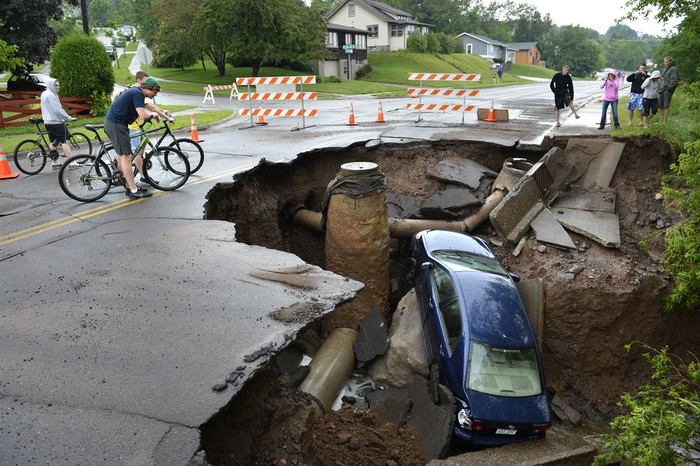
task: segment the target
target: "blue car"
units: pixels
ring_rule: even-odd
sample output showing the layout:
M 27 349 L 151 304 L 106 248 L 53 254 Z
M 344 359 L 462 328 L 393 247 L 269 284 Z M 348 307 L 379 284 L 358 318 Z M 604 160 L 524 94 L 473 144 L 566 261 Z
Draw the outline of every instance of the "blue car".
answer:
M 437 230 L 426 230 L 415 235 L 411 242 L 412 267 L 430 371 L 431 394 L 436 398 L 438 382 L 450 389 L 456 400 L 457 420 L 454 436 L 473 445 L 496 446 L 544 437 L 552 422 L 550 406 L 540 354 L 532 327 L 514 281 L 518 279 L 504 268 L 483 240 L 466 234 Z

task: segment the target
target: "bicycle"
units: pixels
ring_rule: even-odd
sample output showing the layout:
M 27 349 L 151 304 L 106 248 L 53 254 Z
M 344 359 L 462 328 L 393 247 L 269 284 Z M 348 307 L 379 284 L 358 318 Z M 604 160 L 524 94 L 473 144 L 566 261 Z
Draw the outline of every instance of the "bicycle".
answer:
M 98 200 L 108 193 L 111 187 L 116 185 L 125 186 L 125 181 L 123 175 L 117 166 L 116 158 L 112 143 L 101 139 L 99 132 L 105 125 L 85 125 L 85 128 L 95 133 L 99 148 L 97 156 L 87 155 L 79 155 L 69 158 L 59 171 L 59 184 L 64 193 L 70 197 L 81 202 L 92 202 Z M 141 132 L 137 136 L 144 136 L 136 152 L 137 155 L 142 148 L 147 148 L 143 160 L 143 172 L 141 176 L 154 188 L 165 191 L 173 191 L 184 185 L 189 177 L 190 173 L 188 158 L 177 148 L 168 146 L 158 147 L 153 145 L 148 136 L 148 132 L 143 128 L 151 120 L 140 125 Z M 138 171 L 134 168 L 135 176 Z
M 163 142 L 168 135 L 174 140 L 168 144 L 170 147 L 174 147 L 181 151 L 187 157 L 190 164 L 190 174 L 194 174 L 202 167 L 204 159 L 204 152 L 200 144 L 189 138 L 177 138 L 168 125 L 167 120 L 163 120 L 162 122 L 164 126 L 150 130 L 148 133 L 157 132 L 165 128 L 165 131 L 158 140 L 155 146 L 162 146 Z
M 37 126 L 38 134 L 38 138 L 34 140 L 28 139 L 21 142 L 15 148 L 13 157 L 15 165 L 20 171 L 28 175 L 34 175 L 40 172 L 45 166 L 48 158 L 55 162 L 59 159 L 59 154 L 57 150 L 49 150 L 50 145 L 47 137 L 48 133 L 40 126 L 43 122 L 43 119 L 33 117 L 28 120 Z M 67 142 L 70 146 L 73 152 L 82 152 L 87 151 L 87 155 L 92 155 L 92 144 L 89 138 L 85 134 L 78 132 L 69 132 L 66 124 L 66 130 L 68 134 Z

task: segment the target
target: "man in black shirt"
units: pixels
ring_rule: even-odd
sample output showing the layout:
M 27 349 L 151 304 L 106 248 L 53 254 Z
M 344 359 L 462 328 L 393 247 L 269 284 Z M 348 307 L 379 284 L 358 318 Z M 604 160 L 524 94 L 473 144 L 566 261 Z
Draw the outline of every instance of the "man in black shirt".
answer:
M 560 127 L 560 110 L 569 107 L 577 119 L 580 118 L 574 107 L 573 101 L 574 97 L 574 90 L 572 78 L 569 74 L 569 66 L 564 66 L 561 72 L 555 74 L 550 83 L 550 90 L 554 93 L 556 116 L 556 126 Z

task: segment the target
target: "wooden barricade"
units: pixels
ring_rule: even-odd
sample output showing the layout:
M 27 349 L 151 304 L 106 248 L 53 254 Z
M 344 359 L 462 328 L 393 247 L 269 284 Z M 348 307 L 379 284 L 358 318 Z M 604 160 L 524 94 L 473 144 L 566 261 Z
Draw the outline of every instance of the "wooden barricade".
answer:
M 464 113 L 470 111 L 474 110 L 476 106 L 466 104 L 466 96 L 472 97 L 475 96 L 480 92 L 477 90 L 443 88 L 423 88 L 423 81 L 462 82 L 466 83 L 472 81 L 477 81 L 482 78 L 479 74 L 432 73 L 419 73 L 409 73 L 408 79 L 420 81 L 419 88 L 409 88 L 406 93 L 411 97 L 416 97 L 420 99 L 418 104 L 407 103 L 407 109 L 413 109 L 418 111 L 418 118 L 417 122 L 421 121 L 421 111 L 457 112 L 458 111 L 462 112 L 462 124 L 464 124 Z M 433 97 L 436 96 L 462 97 L 463 101 L 462 105 L 450 104 L 426 104 L 422 103 L 422 97 Z
M 0 94 L 0 128 L 15 126 L 20 126 L 29 124 L 28 118 L 36 115 L 41 116 L 40 99 L 41 91 L 5 91 Z M 59 99 L 67 113 L 73 116 L 89 113 L 92 108 L 92 97 L 64 97 Z
M 215 104 L 213 93 L 214 90 L 231 90 L 229 100 L 232 100 L 234 98 L 238 99 L 238 89 L 235 83 L 231 85 L 219 85 L 215 86 L 209 85 L 203 88 L 205 94 L 203 104 L 209 101 L 213 104 Z
M 296 116 L 302 118 L 302 125 L 300 129 L 306 129 L 305 118 L 318 115 L 316 109 L 309 110 L 305 108 L 305 102 L 311 100 L 317 100 L 317 92 L 304 92 L 303 88 L 304 84 L 316 84 L 316 76 L 280 76 L 278 77 L 244 77 L 236 79 L 236 86 L 247 86 L 247 92 L 240 92 L 237 100 L 249 102 L 249 109 L 239 109 L 239 115 L 250 116 L 251 123 L 250 127 L 255 126 L 254 116 L 258 116 L 262 122 L 265 116 L 280 116 L 287 117 Z M 301 109 L 263 109 L 261 103 L 257 109 L 253 109 L 253 101 L 301 101 Z M 251 92 L 251 86 L 256 86 L 257 92 Z M 296 91 L 296 85 L 300 85 L 300 92 Z M 276 88 L 280 91 L 272 91 Z

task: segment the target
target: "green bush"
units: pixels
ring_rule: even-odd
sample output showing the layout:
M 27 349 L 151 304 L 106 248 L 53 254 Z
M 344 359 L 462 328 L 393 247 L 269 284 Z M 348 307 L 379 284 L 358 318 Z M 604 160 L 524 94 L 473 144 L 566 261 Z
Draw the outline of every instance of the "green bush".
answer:
M 427 40 L 425 36 L 418 32 L 415 32 L 408 37 L 406 45 L 406 51 L 413 53 L 425 53 L 427 50 Z
M 356 79 L 358 79 L 368 75 L 372 70 L 372 68 L 368 63 L 357 70 L 356 75 Z
M 61 81 L 61 96 L 75 97 L 96 96 L 101 99 L 103 95 L 112 96 L 115 80 L 111 62 L 103 46 L 95 37 L 78 34 L 72 34 L 58 41 L 51 54 L 51 76 Z

